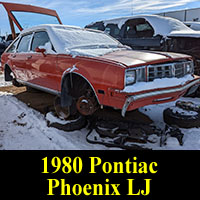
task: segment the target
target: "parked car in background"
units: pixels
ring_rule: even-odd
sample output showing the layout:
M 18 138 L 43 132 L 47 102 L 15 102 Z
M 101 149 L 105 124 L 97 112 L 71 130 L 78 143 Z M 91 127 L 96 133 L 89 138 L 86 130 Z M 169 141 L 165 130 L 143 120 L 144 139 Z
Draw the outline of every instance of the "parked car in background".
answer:
M 185 53 L 190 55 L 194 57 L 195 63 L 195 74 L 200 75 L 200 32 L 191 29 L 179 20 L 173 18 L 154 15 L 143 15 L 137 16 L 125 17 L 107 20 L 100 21 L 87 25 L 86 28 L 96 29 L 104 31 L 119 40 L 122 44 L 127 45 L 134 49 L 152 50 Z
M 5 42 L 5 38 L 0 36 L 0 59 L 2 54 L 6 48 Z
M 0 59 L 2 54 L 8 46 L 12 43 L 13 39 L 12 40 L 12 35 L 11 34 L 5 37 L 6 36 L 0 36 Z M 0 60 L 1 62 L 1 58 Z
M 84 115 L 91 115 L 100 107 L 107 106 L 122 110 L 123 117 L 126 112 L 150 104 L 157 104 L 176 100 L 187 92 L 190 93 L 197 89 L 200 82 L 200 77 L 193 75 L 194 66 L 191 56 L 176 53 L 172 53 L 132 50 L 131 48 L 124 46 L 112 37 L 100 31 L 79 28 L 61 25 L 42 25 L 30 28 L 24 30 L 7 49 L 2 56 L 2 64 L 5 75 L 5 80 L 25 85 L 57 95 L 60 99 L 62 108 L 74 113 L 78 112 Z

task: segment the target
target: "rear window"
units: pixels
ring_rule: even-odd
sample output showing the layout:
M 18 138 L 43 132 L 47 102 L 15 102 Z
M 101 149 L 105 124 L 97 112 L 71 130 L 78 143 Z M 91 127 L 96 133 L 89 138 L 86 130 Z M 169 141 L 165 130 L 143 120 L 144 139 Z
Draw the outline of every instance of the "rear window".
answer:
M 20 24 L 23 29 L 31 27 L 36 25 L 43 24 L 60 24 L 57 17 L 40 13 L 29 12 L 17 11 L 12 11 L 12 13 L 16 19 Z

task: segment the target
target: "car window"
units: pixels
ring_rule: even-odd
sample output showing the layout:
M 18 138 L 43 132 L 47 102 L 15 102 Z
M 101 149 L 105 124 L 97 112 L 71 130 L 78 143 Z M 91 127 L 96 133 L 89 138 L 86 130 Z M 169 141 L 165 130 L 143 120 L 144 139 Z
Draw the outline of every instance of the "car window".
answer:
M 104 31 L 105 29 L 104 23 L 102 22 L 97 22 L 91 25 L 88 25 L 84 28 L 88 28 L 91 29 Z
M 19 39 L 17 39 L 9 48 L 7 51 L 9 53 L 14 53 L 16 49 L 18 42 Z
M 19 43 L 18 47 L 17 52 L 28 52 L 29 48 L 29 46 L 32 34 L 28 34 L 28 35 L 23 36 Z
M 119 36 L 120 30 L 121 29 L 119 29 L 117 24 L 108 24 L 105 29 L 105 32 L 116 38 L 117 37 Z
M 145 24 L 140 24 L 136 25 L 136 30 L 139 31 L 145 31 L 152 30 L 151 26 L 147 23 L 143 23 Z
M 125 36 L 128 38 L 140 38 L 153 37 L 154 31 L 150 24 L 144 19 L 142 18 L 137 18 L 135 19 L 131 19 L 126 22 Z
M 99 27 L 95 26 L 88 27 L 91 29 L 98 30 L 99 30 Z
M 44 31 L 40 31 L 42 32 L 36 32 L 34 35 L 32 44 L 31 49 L 31 51 L 35 51 L 36 48 L 41 46 L 45 46 L 45 43 L 46 45 L 49 41 L 50 43 L 50 40 L 48 34 Z

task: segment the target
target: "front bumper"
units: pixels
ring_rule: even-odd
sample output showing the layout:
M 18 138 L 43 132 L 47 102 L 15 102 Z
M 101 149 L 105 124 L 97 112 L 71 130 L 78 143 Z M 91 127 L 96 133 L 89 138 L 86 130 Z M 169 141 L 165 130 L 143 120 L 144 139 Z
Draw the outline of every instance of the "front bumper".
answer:
M 179 98 L 179 97 L 183 95 L 189 90 L 196 90 L 193 88 L 197 87 L 195 88 L 197 89 L 200 83 L 200 78 L 196 78 L 188 83 L 179 86 L 168 88 L 166 88 L 155 90 L 146 91 L 142 93 L 136 94 L 131 95 L 127 97 L 123 106 L 121 113 L 123 117 L 124 117 L 127 110 L 131 110 L 132 109 L 128 107 L 132 104 L 141 104 L 140 100 L 141 101 L 145 102 L 143 106 L 146 104 L 146 105 L 150 104 L 154 104 L 163 103 L 175 100 Z M 137 107 L 142 107 L 140 106 L 133 105 L 132 107 L 136 108 Z

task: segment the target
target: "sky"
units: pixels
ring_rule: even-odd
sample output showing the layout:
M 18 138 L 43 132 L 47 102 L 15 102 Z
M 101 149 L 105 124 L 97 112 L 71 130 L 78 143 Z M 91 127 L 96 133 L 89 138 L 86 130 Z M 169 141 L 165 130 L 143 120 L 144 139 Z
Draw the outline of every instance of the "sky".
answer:
M 200 0 L 97 0 L 99 1 L 91 0 L 1 0 L 7 2 L 27 4 L 44 7 L 56 10 L 61 19 L 62 23 L 68 25 L 75 25 L 83 27 L 86 25 L 96 21 L 118 17 L 142 14 L 154 14 L 162 12 L 179 10 L 183 9 L 194 8 L 200 8 Z M 0 33 L 2 36 L 6 32 L 10 32 L 7 15 L 5 11 L 0 4 Z

